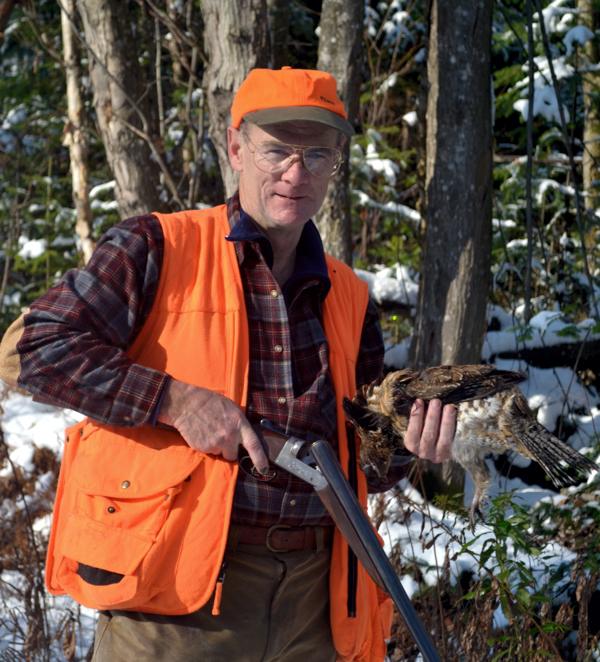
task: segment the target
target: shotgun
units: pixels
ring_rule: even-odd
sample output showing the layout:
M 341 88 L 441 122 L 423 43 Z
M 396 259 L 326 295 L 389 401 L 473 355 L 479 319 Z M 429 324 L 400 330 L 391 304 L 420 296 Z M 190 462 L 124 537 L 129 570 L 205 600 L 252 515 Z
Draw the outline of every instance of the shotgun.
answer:
M 389 595 L 403 618 L 419 649 L 425 662 L 440 662 L 440 658 L 429 635 L 410 601 L 369 520 L 344 474 L 335 453 L 327 441 L 321 440 L 310 443 L 297 437 L 288 435 L 268 420 L 261 419 L 261 435 L 271 462 L 312 485 L 346 541 L 373 580 Z

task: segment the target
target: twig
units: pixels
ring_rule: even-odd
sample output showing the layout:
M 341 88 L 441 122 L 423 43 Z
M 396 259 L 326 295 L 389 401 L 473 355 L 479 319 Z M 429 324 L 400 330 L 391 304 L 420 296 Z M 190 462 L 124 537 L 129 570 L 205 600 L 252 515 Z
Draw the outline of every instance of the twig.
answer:
M 186 46 L 191 49 L 198 46 L 196 40 L 191 36 L 184 33 L 171 18 L 168 14 L 155 5 L 151 0 L 136 0 L 137 4 L 145 8 L 149 8 L 152 14 L 162 22 L 173 35 L 177 37 L 178 40 Z M 203 62 L 206 66 L 208 63 L 206 57 L 201 53 L 200 55 Z
M 38 26 L 41 22 L 35 12 L 30 10 L 24 3 L 23 6 L 23 13 L 27 18 L 30 27 L 39 44 L 46 53 L 57 63 L 62 65 L 62 56 L 50 46 L 44 33 L 39 31 Z
M 155 72 L 157 95 L 159 130 L 159 134 L 162 140 L 164 140 L 165 128 L 164 102 L 163 97 L 161 61 L 161 38 L 159 20 L 155 18 Z
M 533 119 L 535 92 L 534 85 L 534 74 L 533 65 L 534 59 L 533 22 L 531 0 L 526 0 L 526 7 L 528 42 L 528 58 L 529 62 L 528 85 L 527 144 L 526 185 L 526 221 L 527 243 L 527 255 L 524 298 L 525 297 L 524 319 L 527 324 L 531 317 L 531 299 L 532 277 L 533 245 L 532 194 L 532 165 L 533 143 Z
M 123 118 L 121 118 L 121 122 L 133 133 L 142 139 L 146 140 L 160 168 L 165 179 L 165 183 L 167 186 L 173 197 L 182 210 L 184 207 L 183 202 L 180 197 L 177 188 L 169 170 L 166 165 L 163 158 L 154 141 L 151 140 L 146 133 Z

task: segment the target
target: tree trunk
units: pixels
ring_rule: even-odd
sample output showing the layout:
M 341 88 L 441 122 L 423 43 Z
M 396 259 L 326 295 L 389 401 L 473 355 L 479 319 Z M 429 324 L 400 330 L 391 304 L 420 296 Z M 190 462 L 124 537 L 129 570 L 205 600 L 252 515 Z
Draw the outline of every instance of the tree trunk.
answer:
M 492 0 L 462 0 L 452 3 L 433 0 L 431 6 L 428 70 L 429 89 L 427 113 L 426 210 L 426 234 L 416 326 L 413 347 L 413 363 L 418 366 L 446 363 L 479 362 L 481 355 L 490 274 L 491 232 L 492 154 L 490 45 Z
M 428 61 L 429 92 L 427 105 L 425 206 L 426 232 L 418 306 L 412 352 L 414 366 L 480 362 L 490 275 L 491 245 L 492 145 L 491 109 L 491 68 L 490 64 L 492 0 L 458 0 L 452 3 L 432 0 L 431 4 Z M 432 464 L 423 477 L 426 494 L 463 492 L 464 474 L 459 466 L 449 462 L 441 466 Z
M 79 54 L 71 21 L 75 19 L 75 0 L 62 0 L 61 11 L 61 22 L 66 83 L 68 121 L 65 129 L 63 143 L 69 147 L 71 175 L 72 179 L 72 193 L 76 211 L 76 219 L 75 230 L 80 241 L 84 263 L 88 262 L 94 249 L 94 244 L 91 227 L 92 217 L 89 199 L 88 181 L 87 140 L 84 130 L 84 111 L 80 88 L 81 75 L 79 61 Z
M 0 44 L 3 40 L 4 36 L 4 32 L 8 24 L 10 17 L 12 11 L 16 4 L 17 0 L 0 0 Z
M 364 15 L 364 0 L 323 0 L 320 24 L 320 30 L 317 68 L 327 71 L 336 77 L 338 94 L 345 103 L 349 120 L 353 124 L 358 112 L 361 62 L 362 62 L 362 38 Z M 317 224 L 325 246 L 325 250 L 348 264 L 352 264 L 352 249 L 349 174 L 349 140 L 344 149 L 344 163 L 338 174 L 331 181 L 326 199 L 317 219 Z
M 598 252 L 598 238 L 600 234 L 595 216 L 596 211 L 600 205 L 600 74 L 596 67 L 599 60 L 598 31 L 600 27 L 600 5 L 598 0 L 578 0 L 579 21 L 595 33 L 595 37 L 587 42 L 584 47 L 584 67 L 590 69 L 583 74 L 583 96 L 584 114 L 582 171 L 586 217 L 584 240 L 589 271 L 595 271 Z
M 206 93 L 209 118 L 209 134 L 216 151 L 227 197 L 237 190 L 237 176 L 229 165 L 226 135 L 233 95 L 250 70 L 257 67 L 267 67 L 270 60 L 269 52 L 268 17 L 266 0 L 240 0 L 236 2 L 224 2 L 220 0 L 203 0 L 201 7 L 204 24 L 204 44 L 208 62 L 204 77 L 204 86 Z
M 583 182 L 585 193 L 585 208 L 591 213 L 600 206 L 600 75 L 597 70 L 585 72 L 583 76 L 584 122 Z M 596 33 L 600 28 L 600 5 L 592 0 L 578 0 L 579 21 Z M 593 65 L 598 62 L 600 54 L 598 46 L 598 36 L 586 43 L 584 48 L 586 65 Z
M 273 69 L 279 69 L 284 66 L 289 65 L 288 43 L 291 12 L 291 3 L 287 0 L 267 0 L 269 20 L 269 34 L 270 38 L 272 62 L 271 62 Z
M 160 199 L 159 169 L 156 159 L 152 159 L 149 144 L 157 133 L 150 118 L 149 106 L 144 74 L 138 60 L 139 53 L 133 29 L 133 19 L 125 3 L 118 0 L 80 0 L 79 7 L 83 19 L 86 41 L 89 53 L 90 76 L 94 92 L 94 105 L 109 165 L 116 182 L 116 195 L 121 217 L 127 217 L 165 208 Z

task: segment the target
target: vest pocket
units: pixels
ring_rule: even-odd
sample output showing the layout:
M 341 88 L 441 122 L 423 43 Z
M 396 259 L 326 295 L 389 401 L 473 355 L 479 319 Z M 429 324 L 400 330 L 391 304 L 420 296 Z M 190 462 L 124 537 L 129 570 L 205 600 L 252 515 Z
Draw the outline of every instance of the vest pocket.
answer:
M 129 498 L 120 495 L 90 493 L 80 489 L 77 498 L 75 508 L 76 517 L 82 524 L 82 528 L 87 531 L 97 530 L 118 531 L 124 530 L 132 535 L 141 542 L 154 542 L 170 511 L 175 498 L 182 488 L 182 483 L 172 486 L 166 487 L 156 493 Z M 124 487 L 121 492 L 127 492 Z
M 141 586 L 136 572 L 158 537 L 169 514 L 175 497 L 182 489 L 182 482 L 153 494 L 130 499 L 88 493 L 79 489 L 74 510 L 65 521 L 58 552 L 59 558 L 58 577 L 61 584 L 67 592 L 73 591 L 83 603 L 99 608 L 124 607 L 133 600 L 148 599 L 152 593 L 150 577 L 144 577 L 144 586 Z M 109 582 L 102 581 L 91 583 L 86 580 L 86 566 L 97 577 L 108 576 L 113 579 Z M 85 569 L 79 573 L 79 564 Z

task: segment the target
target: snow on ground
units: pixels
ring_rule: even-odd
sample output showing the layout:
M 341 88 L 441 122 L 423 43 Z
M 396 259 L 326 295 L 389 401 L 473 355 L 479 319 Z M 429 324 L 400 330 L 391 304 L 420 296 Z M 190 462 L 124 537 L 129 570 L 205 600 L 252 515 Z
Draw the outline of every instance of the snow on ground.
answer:
M 56 408 L 52 406 L 34 402 L 30 396 L 14 391 L 8 391 L 7 395 L 3 398 L 0 404 L 2 413 L 2 427 L 6 442 L 11 449 L 10 456 L 11 460 L 28 471 L 35 447 L 46 447 L 61 454 L 65 428 L 83 418 L 83 416 L 74 411 Z M 11 470 L 5 468 L 4 473 Z

